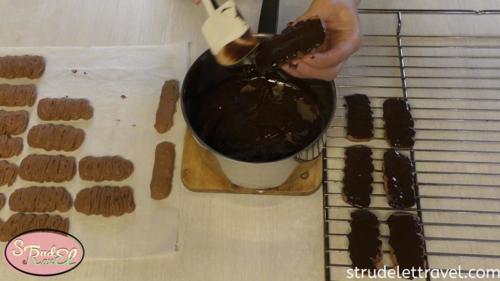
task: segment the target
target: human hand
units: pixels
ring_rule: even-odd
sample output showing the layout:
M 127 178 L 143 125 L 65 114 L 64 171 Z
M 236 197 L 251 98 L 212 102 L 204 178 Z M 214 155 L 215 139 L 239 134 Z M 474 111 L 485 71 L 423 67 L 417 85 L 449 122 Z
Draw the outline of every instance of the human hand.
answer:
M 315 52 L 291 61 L 287 64 L 283 65 L 282 69 L 291 75 L 300 78 L 311 78 L 329 81 L 333 80 L 337 75 L 345 61 L 355 52 L 361 47 L 361 33 L 359 20 L 357 10 L 360 0 L 314 0 L 307 12 L 295 21 L 304 20 L 313 17 L 319 17 L 325 22 L 326 36 L 324 44 Z
M 201 0 L 192 0 L 194 4 L 198 5 L 199 4 L 201 3 Z

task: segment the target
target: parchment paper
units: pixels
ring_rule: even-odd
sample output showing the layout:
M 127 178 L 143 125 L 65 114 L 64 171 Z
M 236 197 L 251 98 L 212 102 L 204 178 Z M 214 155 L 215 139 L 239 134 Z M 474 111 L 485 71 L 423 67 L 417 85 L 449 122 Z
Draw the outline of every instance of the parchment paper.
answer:
M 81 148 L 74 152 L 61 154 L 74 156 L 78 160 L 88 155 L 100 156 L 109 155 L 120 155 L 134 162 L 135 170 L 130 178 L 122 182 L 103 182 L 98 185 L 128 185 L 133 188 L 136 206 L 135 212 L 116 218 L 105 218 L 101 216 L 87 216 L 77 212 L 73 209 L 61 215 L 70 218 L 70 233 L 81 240 L 86 250 L 86 258 L 128 258 L 162 254 L 175 251 L 177 240 L 179 214 L 176 205 L 176 189 L 181 188 L 180 171 L 182 144 L 185 127 L 179 104 L 172 129 L 161 136 L 153 128 L 158 101 L 164 81 L 168 79 L 177 79 L 181 82 L 187 69 L 189 52 L 187 42 L 163 46 L 137 47 L 61 48 L 0 48 L 0 55 L 23 54 L 41 54 L 47 59 L 47 69 L 42 79 L 35 81 L 40 89 L 38 99 L 49 97 L 88 98 L 94 108 L 94 118 L 89 121 L 61 122 L 85 129 L 86 138 Z M 149 186 L 154 160 L 154 151 L 157 144 L 166 140 L 176 144 L 176 163 L 172 194 L 166 200 L 156 201 L 150 198 Z M 98 183 L 82 181 L 77 174 L 72 181 L 60 184 L 41 184 L 23 181 L 19 178 L 12 187 L 1 187 L 0 191 L 7 196 L 17 188 L 34 185 L 65 186 L 74 198 L 79 190 L 96 185 Z M 27 131 L 23 136 L 25 147 L 21 156 L 9 160 L 19 165 L 22 159 L 30 153 L 60 154 L 56 152 L 48 153 L 44 150 L 30 148 L 26 141 Z M 30 113 L 30 127 L 43 122 L 37 118 L 36 107 L 26 108 Z M 5 221 L 12 213 L 6 205 L 0 212 L 0 217 Z M 31 81 L 22 79 L 6 81 L 0 79 L 0 83 L 23 83 Z

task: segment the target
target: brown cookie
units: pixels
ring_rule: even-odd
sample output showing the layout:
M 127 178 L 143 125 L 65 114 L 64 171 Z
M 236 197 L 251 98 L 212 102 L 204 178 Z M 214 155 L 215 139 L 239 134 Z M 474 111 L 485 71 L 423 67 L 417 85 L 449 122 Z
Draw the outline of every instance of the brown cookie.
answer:
M 45 70 L 45 59 L 40 56 L 25 55 L 23 56 L 8 56 L 0 57 L 0 77 L 10 79 L 19 78 L 23 78 L 36 79 L 41 77 Z
M 23 179 L 29 181 L 42 182 L 62 182 L 71 180 L 74 176 L 76 172 L 76 161 L 74 157 L 69 157 L 61 155 L 44 155 L 32 154 L 22 160 L 19 170 L 19 176 Z
M 29 120 L 29 113 L 24 110 L 14 111 L 10 111 L 0 110 L 0 135 L 17 135 L 22 133 L 26 130 Z
M 38 114 L 39 118 L 46 121 L 61 120 L 67 121 L 83 119 L 88 120 L 93 117 L 93 109 L 90 103 L 87 99 L 56 98 L 46 98 L 40 100 L 38 106 Z
M 160 133 L 164 133 L 168 131 L 172 127 L 173 123 L 173 118 L 176 111 L 176 103 L 179 97 L 179 82 L 176 80 L 169 80 L 164 83 L 161 94 L 157 111 L 156 116 L 155 129 Z
M 0 186 L 2 186 L 6 185 L 11 186 L 15 181 L 17 179 L 18 169 L 17 165 L 14 164 L 4 160 L 0 160 Z
M 20 155 L 23 149 L 23 139 L 19 137 L 11 137 L 7 135 L 0 135 L 0 158 L 9 158 L 15 156 Z
M 63 187 L 51 187 L 34 186 L 15 190 L 9 197 L 9 206 L 12 211 L 19 212 L 51 212 L 55 211 L 64 212 L 68 211 L 72 205 L 72 198 L 70 193 Z
M 103 215 L 104 217 L 115 216 L 120 216 L 126 213 L 130 213 L 135 210 L 135 206 L 132 188 L 127 186 L 123 187 L 111 186 L 95 186 L 90 188 L 86 188 L 77 193 L 74 205 L 77 211 L 89 215 Z
M 37 94 L 36 85 L 16 85 L 0 84 L 0 106 L 33 106 L 36 100 Z
M 169 142 L 163 142 L 157 145 L 155 153 L 155 160 L 152 177 L 150 185 L 151 197 L 156 200 L 160 200 L 166 198 L 170 193 L 172 188 L 172 184 L 173 174 L 175 162 L 175 145 Z
M 34 214 L 16 213 L 9 217 L 9 218 L 4 224 L 0 226 L 0 241 L 8 241 L 20 234 L 31 230 L 44 229 L 58 230 L 59 231 L 68 232 L 69 228 L 69 218 L 64 218 L 58 215 L 38 214 Z
M 40 148 L 50 151 L 54 150 L 73 151 L 79 148 L 83 143 L 85 136 L 84 130 L 67 125 L 45 124 L 33 126 L 30 130 L 27 137 L 28 143 L 31 147 Z
M 2 193 L 0 193 L 0 210 L 3 208 L 6 202 L 6 198 L 4 194 Z M 1 222 L 0 224 L 1 226 Z
M 79 163 L 79 172 L 81 179 L 91 181 L 96 181 L 96 182 L 108 180 L 117 181 L 121 181 L 126 179 L 133 173 L 134 167 L 132 162 L 119 156 L 106 156 L 100 157 L 88 156 L 81 159 Z

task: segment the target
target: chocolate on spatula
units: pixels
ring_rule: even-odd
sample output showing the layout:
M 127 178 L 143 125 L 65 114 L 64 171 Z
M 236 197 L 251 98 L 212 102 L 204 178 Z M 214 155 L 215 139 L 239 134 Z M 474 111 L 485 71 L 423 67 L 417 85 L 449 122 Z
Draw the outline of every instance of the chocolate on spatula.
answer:
M 315 48 L 319 47 L 324 41 L 326 36 L 324 27 L 322 21 L 318 18 L 314 18 L 298 22 L 295 25 L 289 26 L 283 30 L 281 34 L 274 36 L 271 40 L 263 42 L 259 45 L 256 51 L 255 61 L 257 68 L 260 72 L 269 72 L 299 55 L 299 53 L 305 54 L 310 52 Z

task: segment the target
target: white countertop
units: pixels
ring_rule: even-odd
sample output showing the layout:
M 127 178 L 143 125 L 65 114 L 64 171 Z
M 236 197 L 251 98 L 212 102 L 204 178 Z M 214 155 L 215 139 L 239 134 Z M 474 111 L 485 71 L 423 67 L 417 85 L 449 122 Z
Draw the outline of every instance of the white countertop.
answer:
M 181 197 L 183 207 L 180 215 L 179 252 L 160 257 L 110 261 L 85 261 L 75 270 L 67 274 L 51 278 L 51 280 L 189 280 L 323 280 L 322 191 L 306 197 L 269 197 L 195 193 L 183 191 Z M 198 29 L 204 18 L 204 10 L 193 5 L 190 0 L 65 0 L 0 0 L 0 46 L 101 46 L 124 45 L 154 45 L 182 41 L 192 41 L 192 59 L 206 48 Z M 363 8 L 435 8 L 500 9 L 500 4 L 495 0 L 470 1 L 462 0 L 431 1 L 364 0 Z M 280 26 L 301 13 L 309 2 L 303 0 L 283 1 L 281 11 Z M 261 1 L 238 1 L 243 14 L 256 27 Z M 13 270 L 3 260 L 0 264 L 1 280 L 36 280 Z M 307 229 L 308 237 L 296 237 L 294 230 L 302 227 L 304 220 L 312 220 L 315 227 Z M 307 215 L 301 211 L 306 209 L 311 210 Z

